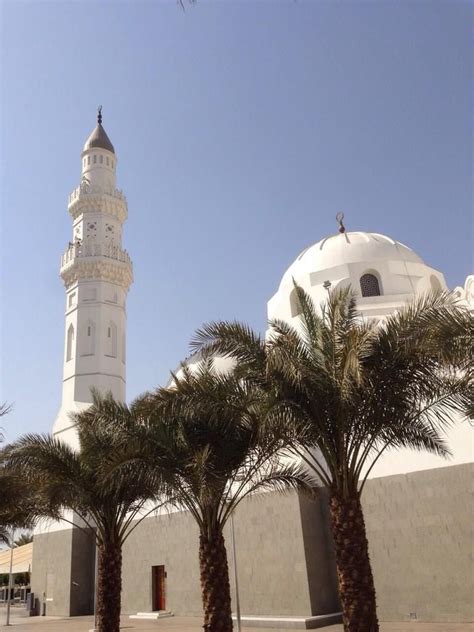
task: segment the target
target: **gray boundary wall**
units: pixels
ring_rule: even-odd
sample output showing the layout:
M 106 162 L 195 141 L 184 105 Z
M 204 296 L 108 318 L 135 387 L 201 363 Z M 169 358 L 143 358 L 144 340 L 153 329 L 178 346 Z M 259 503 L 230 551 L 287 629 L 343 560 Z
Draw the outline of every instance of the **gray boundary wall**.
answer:
M 241 606 L 242 614 L 302 615 L 321 614 L 337 610 L 337 595 L 331 558 L 325 541 L 312 538 L 314 529 L 321 535 L 321 525 L 325 518 L 320 505 L 326 499 L 311 501 L 292 492 L 284 495 L 272 493 L 258 495 L 240 504 L 234 517 Z M 194 520 L 186 511 L 149 518 L 136 528 L 126 544 L 123 559 L 124 570 L 122 600 L 124 612 L 150 611 L 152 606 L 151 566 L 165 565 L 167 591 L 166 608 L 178 615 L 202 615 L 198 554 L 198 530 Z M 232 596 L 235 592 L 230 527 L 227 526 L 224 533 L 227 546 Z M 309 573 L 307 557 L 311 557 L 313 571 Z
M 420 621 L 465 622 L 474 621 L 473 510 L 472 476 L 474 467 L 472 463 L 368 480 L 363 495 L 363 504 L 376 586 L 379 616 L 383 621 L 403 621 L 410 619 L 410 613 Z
M 95 549 L 94 541 L 91 535 L 77 528 L 71 528 L 34 536 L 32 568 L 32 590 L 42 609 L 43 593 L 46 592 L 46 614 L 53 616 L 75 616 L 93 614 Z
M 376 586 L 380 620 L 404 621 L 415 615 L 419 621 L 466 622 L 474 619 L 472 546 L 473 542 L 472 463 L 369 480 L 362 496 Z M 240 504 L 235 517 L 235 525 L 242 614 L 279 615 L 312 615 L 338 611 L 336 580 L 326 498 L 323 490 L 315 501 L 294 493 L 283 495 L 272 493 L 258 495 Z M 124 547 L 122 604 L 124 614 L 152 610 L 151 566 L 165 564 L 167 588 L 166 607 L 179 615 L 201 615 L 198 555 L 198 530 L 189 513 L 180 512 L 147 519 L 136 528 Z M 94 556 L 92 539 L 78 530 L 69 529 L 34 537 L 32 587 L 38 598 L 46 588 L 46 576 L 50 573 L 49 584 L 53 593 L 53 601 L 47 603 L 47 613 L 53 615 L 76 615 L 92 613 Z M 230 533 L 225 529 L 233 596 L 234 592 Z

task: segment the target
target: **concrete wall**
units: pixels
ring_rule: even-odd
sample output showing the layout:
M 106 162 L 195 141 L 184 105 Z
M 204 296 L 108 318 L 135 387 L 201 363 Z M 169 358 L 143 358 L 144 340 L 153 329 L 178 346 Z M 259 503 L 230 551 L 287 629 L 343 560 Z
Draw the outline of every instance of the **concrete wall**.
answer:
M 166 608 L 172 610 L 177 614 L 201 614 L 198 556 L 198 532 L 193 519 L 188 513 L 181 512 L 148 518 L 137 527 L 125 544 L 123 551 L 122 607 L 123 613 L 133 613 L 152 610 L 152 566 L 164 565 L 167 574 L 166 583 Z
M 472 551 L 473 531 L 472 464 L 467 464 L 369 480 L 364 491 L 363 502 L 377 593 L 380 620 L 404 621 L 408 619 L 413 612 L 419 621 L 462 622 L 474 620 L 474 592 Z
M 288 494 L 268 493 L 258 495 L 241 504 L 237 510 L 234 522 L 235 526 L 239 588 L 242 614 L 264 615 L 306 615 L 332 613 L 337 609 L 337 591 L 332 581 L 331 557 L 327 555 L 327 547 L 322 525 L 324 518 L 321 506 L 325 499 L 321 497 L 314 502 L 293 492 Z M 233 572 L 233 563 L 230 559 L 231 586 L 234 591 Z M 228 527 L 226 537 L 229 553 L 232 547 Z M 320 537 L 314 538 L 315 532 Z
M 259 495 L 242 503 L 237 510 L 235 518 L 235 530 L 239 584 L 242 614 L 307 615 L 334 612 L 337 602 L 331 556 L 327 554 L 326 545 L 314 537 L 324 519 L 319 501 L 300 500 L 296 492 L 284 495 L 271 493 Z M 124 551 L 124 568 L 122 602 L 124 612 L 150 611 L 152 606 L 151 566 L 164 564 L 167 575 L 167 593 L 166 608 L 179 615 L 200 615 L 202 611 L 198 558 L 198 531 L 194 521 L 188 513 L 182 512 L 148 519 L 138 526 L 126 544 Z M 226 526 L 225 533 L 229 562 L 232 597 L 235 593 L 230 527 Z M 311 573 L 307 568 L 307 561 L 311 563 Z
M 53 616 L 85 615 L 93 612 L 94 545 L 92 538 L 78 529 L 55 530 L 50 533 L 35 534 L 34 539 L 32 567 L 32 590 L 41 605 L 43 601 L 43 593 L 46 593 L 46 614 Z
M 474 592 L 472 565 L 473 519 L 471 483 L 473 464 L 465 464 L 369 480 L 364 491 L 363 502 L 381 620 L 408 620 L 411 612 L 421 621 L 472 621 L 474 617 L 472 596 Z M 241 504 L 235 516 L 235 529 L 242 614 L 303 615 L 330 613 L 338 610 L 337 588 L 331 537 L 328 526 L 326 497 L 323 490 L 315 501 L 297 495 L 261 494 Z M 201 605 L 198 557 L 198 530 L 192 517 L 186 511 L 146 519 L 133 533 L 125 545 L 123 553 L 123 613 L 152 610 L 152 566 L 164 565 L 167 573 L 167 608 L 180 615 L 201 615 Z M 33 552 L 32 589 L 40 599 L 43 591 L 48 591 L 47 613 L 51 615 L 87 614 L 93 610 L 93 542 L 79 530 L 68 529 L 35 535 Z M 228 526 L 225 531 L 229 561 L 232 596 L 234 592 L 231 538 Z
M 90 614 L 94 613 L 94 593 L 95 571 L 95 540 L 90 533 L 86 533 L 80 529 L 73 529 L 71 560 L 71 585 L 70 616 L 76 616 Z
M 72 528 L 34 536 L 32 567 L 32 591 L 42 605 L 44 592 L 46 595 L 46 614 L 55 616 L 68 615 L 70 610 L 71 564 Z
M 312 614 L 316 615 L 341 611 L 338 593 L 337 572 L 334 551 L 334 545 L 330 527 L 328 497 L 326 490 L 319 489 L 317 499 L 312 500 L 304 496 L 300 496 L 300 512 L 303 535 L 304 547 Z

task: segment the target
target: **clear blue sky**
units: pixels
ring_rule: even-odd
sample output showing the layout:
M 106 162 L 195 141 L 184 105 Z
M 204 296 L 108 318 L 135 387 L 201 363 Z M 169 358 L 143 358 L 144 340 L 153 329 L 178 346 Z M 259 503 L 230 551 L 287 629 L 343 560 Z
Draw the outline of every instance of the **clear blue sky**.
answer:
M 411 246 L 431 265 L 445 273 L 449 286 L 461 285 L 472 266 L 472 91 L 471 8 L 469 3 L 443 2 L 198 2 L 183 12 L 173 2 L 83 2 L 3 2 L 1 9 L 1 398 L 14 403 L 14 412 L 2 421 L 10 440 L 23 431 L 49 431 L 60 404 L 63 351 L 64 290 L 59 275 L 59 258 L 72 235 L 66 197 L 79 182 L 81 147 L 95 124 L 96 105 L 103 104 L 105 127 L 118 153 L 118 185 L 126 193 L 130 209 L 123 242 L 134 260 L 135 281 L 128 298 L 128 398 L 167 380 L 168 371 L 186 356 L 193 329 L 210 319 L 239 318 L 264 331 L 267 303 L 286 268 L 304 247 L 336 231 L 335 212 L 344 210 L 348 229 L 382 232 Z

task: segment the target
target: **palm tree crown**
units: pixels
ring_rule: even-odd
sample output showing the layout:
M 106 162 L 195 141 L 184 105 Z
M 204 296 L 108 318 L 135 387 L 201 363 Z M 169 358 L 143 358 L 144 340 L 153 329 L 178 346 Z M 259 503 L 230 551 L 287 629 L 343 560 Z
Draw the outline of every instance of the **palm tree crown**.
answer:
M 472 400 L 472 319 L 467 311 L 459 307 L 448 293 L 431 294 L 419 299 L 380 323 L 364 321 L 358 313 L 355 300 L 349 289 L 333 292 L 319 311 L 307 293 L 295 284 L 301 314 L 294 325 L 278 320 L 272 321 L 265 341 L 240 323 L 212 323 L 198 332 L 192 344 L 194 350 L 212 354 L 230 355 L 239 362 L 241 371 L 279 399 L 292 413 L 288 415 L 287 440 L 292 449 L 330 490 L 331 512 L 346 630 L 373 631 L 378 630 L 375 609 L 375 593 L 369 559 L 360 495 L 368 475 L 385 450 L 405 447 L 427 450 L 442 456 L 450 454 L 441 432 L 457 414 L 467 411 Z
M 184 365 L 169 388 L 161 388 L 142 399 L 143 422 L 135 427 L 122 426 L 124 441 L 128 447 L 128 460 L 125 464 L 133 467 L 145 477 L 156 468 L 167 473 L 167 482 L 174 491 L 179 503 L 191 513 L 199 526 L 201 579 L 205 620 L 204 628 L 210 632 L 232 630 L 227 557 L 222 529 L 231 514 L 243 499 L 257 490 L 294 488 L 304 486 L 309 477 L 301 473 L 295 465 L 282 463 L 278 457 L 284 443 L 278 429 L 281 422 L 281 416 L 263 391 L 251 381 L 239 378 L 235 371 L 217 373 L 211 362 L 205 362 L 195 371 Z M 120 477 L 120 466 L 112 474 Z
M 153 502 L 153 508 L 167 496 L 165 490 L 158 480 L 156 471 L 153 481 L 135 476 L 133 469 L 123 468 L 119 480 L 107 478 L 107 464 L 120 457 L 124 447 L 114 429 L 120 423 L 130 423 L 139 412 L 133 404 L 130 408 L 114 400 L 111 394 L 103 396 L 94 391 L 92 406 L 84 411 L 73 415 L 78 435 L 80 448 L 77 452 L 59 439 L 49 435 L 26 435 L 10 446 L 6 453 L 8 467 L 23 473 L 42 500 L 41 515 L 70 522 L 65 510 L 72 510 L 83 522 L 82 528 L 94 535 L 98 549 L 98 571 L 99 575 L 97 601 L 98 629 L 102 632 L 119 632 L 122 545 L 134 529 L 145 516 L 145 504 L 150 498 Z M 78 521 L 71 519 L 76 526 Z

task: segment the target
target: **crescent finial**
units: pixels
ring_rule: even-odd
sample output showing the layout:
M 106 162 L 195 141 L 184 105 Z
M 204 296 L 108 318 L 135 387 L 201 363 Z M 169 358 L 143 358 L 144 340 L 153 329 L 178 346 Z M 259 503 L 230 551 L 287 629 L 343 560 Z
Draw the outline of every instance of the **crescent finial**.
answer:
M 344 213 L 342 212 L 338 212 L 336 216 L 336 219 L 339 224 L 339 233 L 345 233 L 346 230 L 344 224 L 343 225 Z

